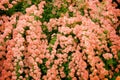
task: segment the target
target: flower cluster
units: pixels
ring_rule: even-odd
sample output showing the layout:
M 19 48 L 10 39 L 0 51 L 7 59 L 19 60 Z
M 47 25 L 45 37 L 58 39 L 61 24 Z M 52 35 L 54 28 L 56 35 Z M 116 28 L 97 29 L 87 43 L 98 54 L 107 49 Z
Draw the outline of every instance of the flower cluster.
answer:
M 116 2 L 109 0 L 28 0 L 30 1 L 24 0 L 1 0 L 0 3 L 0 61 L 0 80 L 120 80 L 120 10 L 119 3 L 120 5 L 120 0 L 116 0 Z
M 7 10 L 11 8 L 18 3 L 22 1 L 20 0 L 1 0 L 0 3 L 0 9 L 3 10 Z

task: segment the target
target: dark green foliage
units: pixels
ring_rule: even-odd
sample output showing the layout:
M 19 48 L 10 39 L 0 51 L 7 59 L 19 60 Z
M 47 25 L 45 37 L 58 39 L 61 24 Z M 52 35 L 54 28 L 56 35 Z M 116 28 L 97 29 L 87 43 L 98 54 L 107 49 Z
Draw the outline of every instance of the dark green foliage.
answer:
M 25 40 L 26 38 L 26 34 L 24 33 L 23 32 L 22 36 Z
M 46 25 L 43 25 L 41 26 L 43 33 L 48 34 L 49 34 L 49 33 L 48 29 Z
M 9 0 L 10 4 L 13 0 Z
M 75 38 L 74 40 L 76 43 L 80 43 L 80 42 L 79 38 Z
M 13 24 L 13 28 L 16 28 L 16 24 Z
M 48 43 L 53 44 L 54 44 L 55 40 L 56 42 L 56 37 L 52 38 L 52 34 L 55 32 L 49 32 L 49 36 L 48 34 L 47 37 Z M 53 39 L 53 40 L 52 41 L 52 39 Z
M 23 29 L 26 31 L 29 30 L 29 26 L 27 26 Z
M 108 60 L 103 57 L 103 54 L 107 53 L 105 52 L 107 51 L 103 51 L 101 55 L 99 55 L 99 56 L 105 65 L 106 66 L 104 66 L 106 70 L 111 70 L 113 66 L 113 68 L 116 68 L 118 64 L 118 61 L 114 58 L 112 58 Z M 112 67 L 111 68 L 111 66 L 112 66 Z
M 108 59 L 110 60 L 106 60 L 107 65 L 114 65 L 114 68 L 117 64 L 117 61 L 114 59 Z
M 17 62 L 16 69 L 17 78 L 21 77 L 20 76 L 20 73 L 18 72 L 20 68 L 19 62 Z
M 61 15 L 61 13 L 66 13 L 68 9 L 69 8 L 64 7 L 66 6 L 61 5 L 61 8 L 59 10 L 56 6 L 55 8 L 51 3 L 47 3 L 44 8 L 44 13 L 41 15 L 44 16 L 40 19 L 42 23 L 43 22 L 45 22 L 43 21 L 50 22 L 48 21 L 52 18 L 59 18 Z M 54 8 L 56 12 L 56 14 L 53 14 L 52 12 Z
M 112 78 L 109 80 L 116 80 L 116 77 L 119 76 L 120 76 L 120 70 L 117 74 L 117 72 L 114 73 Z
M 116 59 L 113 58 L 108 60 L 103 59 L 103 61 L 105 65 L 105 69 L 110 70 L 112 65 L 115 69 L 116 68 L 118 63 L 117 63 Z
M 52 51 L 52 47 L 50 45 L 48 49 L 50 52 Z
M 24 76 L 26 75 L 24 71 L 21 75 L 22 77 L 26 77 Z
M 38 63 L 38 66 L 41 70 L 42 74 L 43 75 L 41 76 L 46 75 L 47 71 L 47 66 L 46 68 L 45 64 L 47 60 L 47 58 L 44 58 L 43 61 L 43 63 L 41 64 Z
M 117 8 L 120 9 L 120 4 L 118 0 L 112 0 L 112 3 L 116 3 L 117 5 L 116 9 Z
M 72 80 L 72 78 L 68 76 L 68 75 L 70 71 L 69 66 L 69 62 L 66 62 L 61 65 L 64 67 L 64 72 L 66 75 L 66 77 L 64 78 L 61 79 L 63 80 Z
M 119 37 L 120 35 L 120 24 L 116 29 L 116 33 Z
M 73 17 L 73 12 L 69 12 L 69 16 L 72 17 Z
M 56 12 L 55 17 L 58 18 L 60 17 L 62 13 L 66 13 L 68 10 L 68 8 L 63 5 L 61 5 L 61 8 L 56 10 Z
M 25 58 L 25 56 L 20 57 L 22 58 L 23 61 Z
M 47 2 L 52 2 L 52 0 L 44 0 Z
M 11 25 L 13 25 L 13 28 L 16 28 L 17 24 L 18 19 L 19 21 L 19 16 L 17 16 L 16 19 L 16 23 Z
M 41 69 L 42 75 L 46 75 L 47 71 L 47 67 L 43 64 L 40 64 L 39 67 Z
M 63 54 L 62 51 L 62 46 L 61 48 L 60 44 L 58 44 L 56 49 L 58 54 Z
M 51 37 L 50 44 L 54 45 L 55 42 L 57 38 L 57 36 L 54 36 L 52 39 Z
M 47 58 L 44 58 L 43 60 L 43 64 L 45 64 L 47 60 Z
M 51 66 L 55 63 L 51 62 L 53 63 L 50 63 L 50 67 L 53 67 Z
M 77 36 L 72 32 L 69 34 L 73 36 L 71 37 L 73 37 Z
M 64 72 L 67 76 L 68 75 L 70 71 L 69 66 L 69 62 L 66 62 L 61 65 L 64 67 Z
M 89 17 L 90 15 L 90 11 L 92 10 L 88 8 L 87 11 Z
M 112 46 L 112 42 L 109 40 L 108 39 L 107 46 L 108 47 L 110 48 Z
M 20 12 L 25 13 L 26 8 L 30 6 L 31 5 L 26 4 L 28 3 L 23 2 L 19 2 L 11 8 L 7 10 L 0 10 L 0 15 L 6 15 L 10 16 L 14 14 L 16 12 Z
M 40 67 L 42 74 L 42 75 L 46 75 L 47 71 L 47 70 L 46 66 L 41 64 L 40 66 L 41 68 Z
M 58 29 L 54 29 L 50 32 L 48 31 L 47 26 L 43 25 L 41 26 L 44 34 L 46 34 L 48 42 L 48 43 L 53 44 L 54 44 L 55 40 L 56 42 L 56 38 L 55 35 L 52 39 L 52 34 L 57 33 L 58 33 Z
M 4 4 L 2 5 L 6 8 L 8 8 L 8 4 Z
M 80 11 L 82 16 L 84 16 L 85 15 L 84 8 L 82 8 L 78 11 Z
M 22 37 L 24 37 L 25 40 L 26 38 L 26 31 L 29 30 L 29 26 L 26 26 L 24 29 L 24 34 L 23 32 Z
M 41 18 L 41 22 L 45 22 L 43 21 L 49 22 L 50 19 L 55 17 L 54 16 L 52 13 L 53 5 L 49 3 L 45 5 L 44 9 L 44 13 L 41 15 L 44 17 Z
M 71 56 L 73 52 L 70 51 L 68 54 L 68 56 Z
M 42 1 L 40 0 L 31 0 L 31 3 L 34 5 L 36 5 L 40 3 Z
M 102 33 L 107 34 L 108 32 L 108 30 L 104 30 L 104 32 Z
M 62 5 L 60 9 L 59 10 L 60 13 L 66 13 L 68 10 L 68 8 L 63 5 Z
M 100 20 L 96 18 L 95 18 L 91 20 L 95 23 L 100 23 Z
M 59 45 L 58 43 L 56 50 L 61 49 L 60 43 Z
M 107 78 L 109 79 L 107 80 L 116 80 L 116 77 L 119 76 L 120 76 L 120 72 L 116 73 L 118 72 L 114 72 L 113 76 L 112 77 L 111 79 L 108 74 L 106 77 Z
M 68 52 L 68 61 L 69 63 L 72 59 L 72 54 L 75 52 L 70 52 L 72 51 Z
M 42 20 L 41 19 L 39 16 L 35 16 L 34 14 L 34 19 L 38 21 L 38 20 Z
M 5 43 L 7 40 L 11 40 L 13 36 L 12 33 L 8 33 L 10 34 L 4 38 Z
M 56 56 L 54 56 L 54 60 L 57 60 L 59 58 Z
M 26 80 L 32 80 L 34 79 L 30 76 L 29 75 L 27 79 L 26 77 Z
M 72 80 L 72 78 L 70 77 L 64 77 L 66 78 L 61 78 L 61 80 Z
M 117 54 L 118 56 L 119 61 L 120 59 L 120 49 Z

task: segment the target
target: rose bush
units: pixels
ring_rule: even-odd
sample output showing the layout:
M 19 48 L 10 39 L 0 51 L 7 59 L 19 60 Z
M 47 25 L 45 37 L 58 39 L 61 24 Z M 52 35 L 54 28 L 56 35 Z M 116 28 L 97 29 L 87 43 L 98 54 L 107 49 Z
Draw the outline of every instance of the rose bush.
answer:
M 0 3 L 0 80 L 120 80 L 120 4 L 120 0 L 63 0 L 1 0 Z

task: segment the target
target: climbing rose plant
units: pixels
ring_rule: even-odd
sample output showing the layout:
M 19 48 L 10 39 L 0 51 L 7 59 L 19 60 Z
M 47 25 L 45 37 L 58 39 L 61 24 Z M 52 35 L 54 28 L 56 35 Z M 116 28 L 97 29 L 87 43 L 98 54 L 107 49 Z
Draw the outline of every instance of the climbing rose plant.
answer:
M 0 0 L 0 80 L 120 80 L 120 0 Z

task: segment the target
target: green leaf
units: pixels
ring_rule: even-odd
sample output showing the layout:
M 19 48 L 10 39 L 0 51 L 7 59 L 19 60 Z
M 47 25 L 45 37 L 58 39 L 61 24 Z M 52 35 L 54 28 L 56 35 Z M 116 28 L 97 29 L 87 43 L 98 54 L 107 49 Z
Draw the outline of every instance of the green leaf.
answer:
M 108 30 L 104 30 L 104 32 L 102 33 L 107 34 L 108 32 Z
M 11 40 L 13 36 L 12 33 L 8 33 L 10 34 L 4 38 L 5 43 L 7 40 Z
M 80 11 L 82 16 L 84 16 L 85 15 L 84 8 L 82 8 L 78 11 Z
M 71 80 L 73 79 L 69 76 L 67 77 L 60 79 L 62 80 Z
M 52 51 L 52 47 L 51 46 L 47 49 L 51 52 Z
M 44 58 L 43 61 L 43 63 L 41 64 L 38 63 L 38 67 L 41 69 L 42 75 L 46 75 L 47 73 L 47 66 L 46 68 L 45 64 L 48 59 L 46 58 Z
M 6 8 L 8 8 L 8 4 L 7 5 L 6 3 L 2 5 Z
M 46 58 L 44 58 L 43 61 L 44 65 L 48 59 Z
M 17 78 L 21 77 L 20 76 L 20 73 L 19 72 L 15 73 L 17 74 Z
M 109 40 L 108 39 L 107 46 L 107 47 L 111 47 L 112 46 L 112 42 Z
M 31 3 L 34 5 L 36 5 L 40 3 L 42 1 L 40 0 L 31 0 Z
M 53 63 L 50 63 L 50 67 L 53 67 L 51 66 L 55 63 L 51 62 Z
M 23 38 L 26 39 L 26 34 L 25 31 L 22 35 Z
M 64 71 L 66 75 L 68 75 L 70 71 L 69 66 L 69 62 L 66 62 L 62 64 L 64 67 Z
M 52 2 L 52 0 L 44 0 L 47 2 Z
M 27 30 L 29 30 L 29 26 L 28 26 L 24 27 L 25 32 Z
M 120 36 L 120 23 L 116 29 L 116 33 L 119 37 Z
M 18 24 L 13 24 L 13 28 L 16 28 L 16 25 Z
M 19 62 L 18 64 L 17 62 L 16 68 L 16 72 L 18 72 L 20 68 Z
M 59 12 L 64 13 L 66 13 L 68 10 L 68 8 L 63 5 L 61 5 L 61 7 L 59 11 Z
M 77 43 L 80 43 L 80 40 L 77 38 L 76 38 L 73 40 Z
M 73 12 L 69 12 L 69 16 L 72 17 L 73 17 Z
M 46 25 L 42 25 L 41 27 L 43 32 L 46 34 L 50 33 L 49 32 L 48 29 Z
M 55 42 L 57 38 L 57 36 L 55 36 L 50 40 L 50 44 L 54 45 Z
M 38 21 L 39 20 L 41 20 L 39 16 L 35 16 L 34 14 L 34 19 Z
M 10 4 L 13 0 L 9 0 Z
M 24 33 L 22 35 L 23 38 L 26 39 L 26 31 L 29 30 L 29 26 L 25 26 L 27 27 L 24 27 Z
M 52 13 L 53 5 L 49 3 L 47 3 L 44 7 L 44 11 L 42 15 L 44 17 L 41 18 L 41 22 L 45 22 L 43 21 L 49 22 L 50 19 L 55 17 L 54 16 Z
M 109 59 L 108 61 L 107 59 L 107 64 L 110 65 L 114 63 L 113 60 L 114 59 Z
M 26 80 L 32 80 L 34 79 L 30 76 L 29 75 L 27 79 L 26 77 Z
M 116 59 L 113 58 L 106 61 L 107 66 L 108 65 L 113 65 L 113 67 L 117 67 L 117 63 Z
M 20 76 L 20 73 L 18 72 L 20 68 L 19 62 L 17 62 L 16 69 L 17 78 L 21 77 Z
M 120 76 L 120 72 L 116 73 L 118 72 L 114 72 L 113 77 L 110 79 L 108 80 L 116 80 L 116 77 L 119 76 Z
M 26 73 L 24 72 L 20 75 L 23 77 L 27 76 L 26 75 Z
M 96 18 L 95 18 L 91 20 L 95 23 L 99 22 L 98 23 L 101 21 L 100 20 Z
M 120 49 L 117 54 L 118 54 L 118 58 L 120 61 Z
M 68 54 L 68 56 L 70 56 L 74 53 L 70 51 Z
M 24 14 L 27 7 L 31 6 L 24 1 L 20 1 L 22 2 L 18 2 L 17 4 L 13 5 L 13 7 L 7 10 L 0 10 L 0 15 L 5 15 L 3 14 L 10 16 L 12 15 L 16 12 L 22 12 Z

